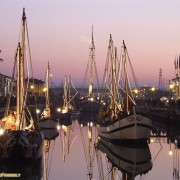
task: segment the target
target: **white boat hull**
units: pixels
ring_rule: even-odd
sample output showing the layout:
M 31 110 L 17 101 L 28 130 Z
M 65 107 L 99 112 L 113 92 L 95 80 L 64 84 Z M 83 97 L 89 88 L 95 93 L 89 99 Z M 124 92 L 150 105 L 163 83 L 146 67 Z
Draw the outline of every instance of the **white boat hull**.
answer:
M 137 140 L 146 139 L 150 137 L 150 133 L 152 124 L 152 120 L 146 117 L 140 115 L 134 114 L 133 115 L 120 119 L 117 121 L 109 125 L 97 125 L 99 136 L 107 139 L 114 140 Z

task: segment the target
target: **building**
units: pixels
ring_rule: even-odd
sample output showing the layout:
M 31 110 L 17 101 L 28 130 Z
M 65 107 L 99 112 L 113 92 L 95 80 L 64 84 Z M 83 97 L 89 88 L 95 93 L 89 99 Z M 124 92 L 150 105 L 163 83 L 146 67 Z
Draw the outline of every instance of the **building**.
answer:
M 44 95 L 45 82 L 41 80 L 34 78 L 30 78 L 29 81 L 29 91 L 28 89 L 29 93 L 29 94 L 41 96 Z M 26 81 L 27 83 L 27 80 Z
M 8 93 L 11 92 L 11 86 L 12 88 L 11 84 L 12 85 L 14 81 L 13 78 L 10 77 L 2 74 L 0 72 L 0 96 L 3 97 L 7 97 Z

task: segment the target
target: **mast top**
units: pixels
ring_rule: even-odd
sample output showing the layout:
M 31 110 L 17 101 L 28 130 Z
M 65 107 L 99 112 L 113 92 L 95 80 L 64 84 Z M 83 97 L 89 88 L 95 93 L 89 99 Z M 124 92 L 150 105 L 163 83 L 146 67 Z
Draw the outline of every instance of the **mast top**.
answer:
M 93 24 L 92 26 L 92 48 L 95 49 L 94 41 L 93 32 Z
M 24 22 L 26 19 L 25 8 L 23 8 L 23 12 L 22 19 Z

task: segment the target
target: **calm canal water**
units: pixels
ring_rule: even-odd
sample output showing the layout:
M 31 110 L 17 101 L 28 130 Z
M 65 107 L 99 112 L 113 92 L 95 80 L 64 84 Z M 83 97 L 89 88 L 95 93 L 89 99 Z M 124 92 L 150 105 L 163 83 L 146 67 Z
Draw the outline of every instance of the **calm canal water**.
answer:
M 81 180 L 90 179 L 97 180 L 102 179 L 106 177 L 106 179 L 112 179 L 111 166 L 109 162 L 113 159 L 117 164 L 117 156 L 121 158 L 121 163 L 119 163 L 121 170 L 117 171 L 118 170 L 113 171 L 116 179 L 123 179 L 124 172 L 123 167 L 125 162 L 127 163 L 131 163 L 131 169 L 128 170 L 136 171 L 140 173 L 143 171 L 148 171 L 144 174 L 140 175 L 136 175 L 135 179 L 158 180 L 165 180 L 178 179 L 179 163 L 179 151 L 176 145 L 172 143 L 167 143 L 166 133 L 166 126 L 158 127 L 155 125 L 157 128 L 162 130 L 161 135 L 166 137 L 151 137 L 150 142 L 147 146 L 139 148 L 137 147 L 116 147 L 104 142 L 98 147 L 102 147 L 104 144 L 104 149 L 102 148 L 105 152 L 101 153 L 94 150 L 94 141 L 96 141 L 97 133 L 95 126 L 91 129 L 87 127 L 81 127 L 77 121 L 75 121 L 67 132 L 66 137 L 62 132 L 62 128 L 60 135 L 54 140 L 56 141 L 51 141 L 51 147 L 49 155 L 48 179 L 53 180 Z M 110 153 L 111 160 L 107 161 L 108 153 L 109 151 Z M 132 170 L 132 163 L 136 163 L 136 168 Z M 178 170 L 173 176 L 173 171 Z M 169 154 L 171 149 L 172 155 Z M 136 159 L 137 161 L 133 160 Z
M 97 138 L 98 136 L 97 130 L 95 126 L 81 126 L 76 119 L 69 128 L 61 127 L 59 130 L 59 135 L 55 140 L 51 140 L 49 153 L 48 154 L 48 163 L 46 167 L 46 173 L 42 171 L 42 179 L 47 180 L 99 180 L 106 179 L 110 180 L 114 179 L 125 180 L 129 180 L 133 179 L 140 180 L 177 180 L 179 175 L 179 148 L 176 146 L 179 146 L 178 139 L 180 134 L 178 128 L 173 128 L 165 123 L 164 124 L 153 123 L 153 132 L 148 144 L 144 144 L 140 146 L 128 144 L 119 146 L 108 142 L 102 139 Z M 39 174 L 40 168 L 35 166 L 33 172 Z M 30 178 L 31 176 L 31 167 L 27 167 L 27 173 Z M 130 172 L 128 179 L 126 172 Z M 13 167 L 19 166 L 17 164 Z

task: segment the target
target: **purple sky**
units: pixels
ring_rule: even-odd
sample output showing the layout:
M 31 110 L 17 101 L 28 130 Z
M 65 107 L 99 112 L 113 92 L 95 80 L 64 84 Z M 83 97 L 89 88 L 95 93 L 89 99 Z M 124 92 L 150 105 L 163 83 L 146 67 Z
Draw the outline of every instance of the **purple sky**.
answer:
M 89 55 L 89 46 L 87 42 L 82 41 L 82 37 L 91 38 L 91 28 L 93 23 L 94 29 L 94 37 L 96 41 L 96 61 L 99 78 L 102 79 L 107 52 L 109 36 L 111 33 L 115 44 L 120 54 L 120 49 L 123 39 L 125 41 L 134 69 L 137 78 L 140 85 L 146 84 L 159 86 L 159 69 L 162 68 L 162 72 L 163 80 L 166 82 L 174 77 L 174 60 L 176 55 L 180 53 L 180 24 L 178 20 L 180 17 L 180 1 L 178 0 L 94 0 L 14 0 L 1 0 L 0 13 L 0 21 L 1 25 L 0 32 L 0 50 L 1 48 L 0 58 L 4 59 L 4 62 L 1 62 L 0 71 L 2 73 L 11 76 L 13 67 L 14 57 L 19 35 L 23 6 L 26 10 L 27 19 L 30 41 L 31 53 L 33 64 L 33 68 L 35 77 L 44 80 L 47 63 L 49 60 L 53 81 L 59 86 L 67 73 L 72 76 L 72 82 L 82 84 L 83 79 Z

